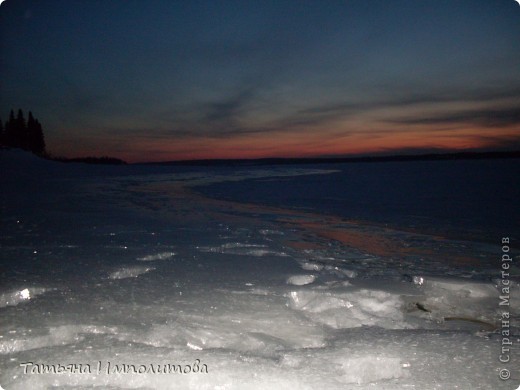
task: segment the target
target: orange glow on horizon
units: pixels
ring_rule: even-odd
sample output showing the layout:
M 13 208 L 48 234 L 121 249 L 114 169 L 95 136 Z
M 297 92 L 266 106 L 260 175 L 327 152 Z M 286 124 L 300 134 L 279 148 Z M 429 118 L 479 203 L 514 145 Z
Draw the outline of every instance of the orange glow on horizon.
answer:
M 494 147 L 486 138 L 512 137 L 518 134 L 518 129 L 461 128 L 454 130 L 435 131 L 423 129 L 412 131 L 400 131 L 391 129 L 373 134 L 370 130 L 329 134 L 325 131 L 309 133 L 259 133 L 246 136 L 242 135 L 226 138 L 211 138 L 157 139 L 138 138 L 124 142 L 115 140 L 105 142 L 106 149 L 101 149 L 98 144 L 92 145 L 75 140 L 62 141 L 48 148 L 56 155 L 69 157 L 106 156 L 120 158 L 128 162 L 153 162 L 183 160 L 222 159 L 289 158 L 331 156 L 366 155 L 382 153 L 395 154 L 408 150 L 427 150 L 438 149 L 447 151 L 481 149 Z

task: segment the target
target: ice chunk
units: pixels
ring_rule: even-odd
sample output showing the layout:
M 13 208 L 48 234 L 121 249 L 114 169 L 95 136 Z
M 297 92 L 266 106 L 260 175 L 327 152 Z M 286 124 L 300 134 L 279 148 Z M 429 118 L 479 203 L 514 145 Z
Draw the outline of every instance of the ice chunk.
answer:
M 302 269 L 310 271 L 319 271 L 323 269 L 324 267 L 323 265 L 318 263 L 312 262 L 301 262 L 301 265 Z
M 314 321 L 328 325 L 334 328 L 351 328 L 366 325 L 394 329 L 409 327 L 404 321 L 402 308 L 403 303 L 399 295 L 377 290 L 361 289 L 346 293 L 335 293 L 325 290 L 309 290 L 293 291 L 288 294 L 289 300 L 288 304 L 292 309 L 299 310 Z
M 402 366 L 399 358 L 391 357 L 383 357 L 368 355 L 369 356 L 357 357 L 344 357 L 341 363 L 342 370 L 344 371 L 343 378 L 347 383 L 356 383 L 361 384 L 396 378 L 400 378 L 403 374 Z
M 283 306 L 276 309 L 272 308 L 267 312 L 232 314 L 213 316 L 203 316 L 191 315 L 181 316 L 175 320 L 165 325 L 154 325 L 146 334 L 142 334 L 137 338 L 133 335 L 132 341 L 159 347 L 186 347 L 192 350 L 222 349 L 254 352 L 263 356 L 272 356 L 276 351 L 288 348 L 320 348 L 326 345 L 325 334 L 320 326 L 300 317 Z M 285 326 L 278 326 L 281 322 Z
M 478 298 L 498 298 L 498 291 L 492 283 L 475 281 L 464 278 L 436 278 L 431 277 L 427 278 L 421 278 L 427 292 L 441 292 L 461 297 Z
M 287 369 L 303 369 L 314 377 L 320 377 L 323 379 L 333 377 L 340 384 L 340 388 L 345 388 L 344 384 L 368 384 L 374 386 L 376 382 L 407 377 L 410 374 L 404 369 L 405 365 L 401 361 L 400 357 L 381 351 L 369 351 L 356 350 L 349 348 L 340 348 L 335 350 L 323 350 L 313 354 L 312 359 L 308 359 L 309 355 L 301 353 L 300 351 L 287 353 L 283 357 L 281 361 L 281 366 Z M 373 388 L 384 388 L 380 385 Z
M 346 298 L 335 296 L 330 293 L 321 293 L 313 291 L 294 291 L 289 294 L 290 300 L 289 306 L 294 309 L 300 310 L 313 313 L 319 313 L 330 309 L 345 308 L 349 308 L 353 307 L 352 303 Z
M 20 297 L 23 299 L 30 299 L 30 293 L 28 289 L 26 288 L 19 292 Z
M 493 283 L 471 280 L 464 278 L 447 277 L 443 278 L 439 277 L 415 277 L 414 280 L 420 280 L 422 283 L 416 283 L 424 293 L 424 297 L 416 304 L 421 310 L 428 313 L 428 317 L 440 321 L 453 318 L 494 323 L 499 307 L 499 292 Z
M 200 247 L 196 248 L 203 252 L 218 253 L 238 255 L 246 255 L 258 257 L 266 256 L 271 255 L 276 256 L 287 257 L 288 255 L 286 253 L 272 250 L 265 245 L 257 244 L 251 244 L 236 242 L 232 242 L 230 243 L 226 243 L 219 246 L 214 246 Z
M 341 268 L 341 267 L 329 265 L 325 267 L 325 270 L 329 272 L 338 276 L 346 276 L 349 278 L 353 278 L 357 276 L 356 272 L 352 270 Z
M 174 252 L 162 252 L 157 254 L 149 255 L 143 257 L 137 258 L 137 260 L 142 261 L 149 261 L 162 260 L 166 260 L 171 258 L 175 256 L 177 254 Z
M 0 308 L 8 306 L 15 306 L 22 302 L 28 301 L 29 300 L 50 290 L 49 289 L 41 288 L 31 287 L 4 293 L 0 294 Z
M 287 284 L 298 285 L 298 286 L 305 285 L 312 283 L 315 281 L 316 277 L 315 275 L 296 275 L 289 277 L 287 280 Z
M 68 344 L 82 340 L 85 334 L 114 334 L 118 329 L 104 326 L 86 325 L 77 324 L 79 325 L 65 325 L 49 328 L 48 333 L 44 334 L 39 334 L 29 329 L 22 328 L 14 330 L 0 337 L 0 355 L 29 350 L 45 347 Z
M 134 266 L 130 266 L 128 267 L 124 267 L 116 271 L 112 272 L 109 276 L 110 279 L 122 279 L 136 277 L 142 274 L 146 273 L 155 269 L 154 267 Z
M 267 229 L 262 229 L 258 231 L 263 235 L 284 235 L 285 233 L 281 231 L 277 230 Z

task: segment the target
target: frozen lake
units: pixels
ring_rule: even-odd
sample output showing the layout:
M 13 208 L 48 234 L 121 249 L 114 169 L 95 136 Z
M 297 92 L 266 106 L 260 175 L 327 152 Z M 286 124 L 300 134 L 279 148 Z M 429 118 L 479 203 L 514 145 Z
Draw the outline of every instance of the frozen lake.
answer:
M 339 389 L 516 389 L 520 383 L 520 300 L 518 263 L 520 167 L 519 160 L 509 160 L 239 167 L 91 166 L 43 161 L 20 152 L 1 151 L 0 160 L 2 196 L 0 252 L 0 385 L 5 389 Z M 507 328 L 501 320 L 506 312 L 509 317 Z M 507 277 L 500 273 L 507 263 Z M 508 282 L 507 301 L 503 286 Z
M 294 208 L 311 211 L 374 223 L 379 223 L 402 229 L 411 229 L 423 232 L 437 233 L 454 238 L 481 240 L 496 243 L 496 239 L 507 230 L 509 235 L 520 238 L 520 160 L 465 160 L 334 164 L 318 166 L 336 171 L 326 175 L 320 175 L 249 179 L 234 183 L 222 182 L 201 189 L 203 193 L 225 199 Z

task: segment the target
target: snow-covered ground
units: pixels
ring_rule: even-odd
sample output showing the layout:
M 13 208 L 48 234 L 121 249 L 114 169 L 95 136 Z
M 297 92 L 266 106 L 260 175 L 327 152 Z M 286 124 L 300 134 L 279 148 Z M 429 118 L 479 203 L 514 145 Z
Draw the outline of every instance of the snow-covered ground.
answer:
M 349 169 L 344 166 L 290 166 L 223 168 L 146 166 L 94 166 L 48 162 L 18 151 L 1 151 L 0 156 L 1 183 L 0 294 L 0 385 L 5 389 L 479 389 L 516 389 L 520 384 L 520 299 L 517 238 L 512 236 L 508 245 L 488 240 L 459 241 L 414 230 L 362 222 L 308 208 L 283 207 L 283 200 L 269 206 L 237 201 L 236 190 L 241 190 L 245 179 L 260 179 L 268 183 L 298 177 L 299 182 Z M 226 182 L 235 200 L 223 200 L 201 194 L 202 186 Z M 504 227 L 504 238 L 518 230 L 518 220 Z M 510 318 L 508 323 L 501 321 L 506 312 Z M 500 274 L 507 263 L 507 275 Z

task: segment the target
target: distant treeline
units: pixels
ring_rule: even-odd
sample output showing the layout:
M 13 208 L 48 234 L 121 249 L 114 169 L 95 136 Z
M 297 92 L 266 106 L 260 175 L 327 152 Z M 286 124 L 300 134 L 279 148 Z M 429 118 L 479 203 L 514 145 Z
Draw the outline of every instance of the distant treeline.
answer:
M 102 157 L 89 157 L 75 158 L 53 157 L 50 159 L 57 161 L 68 163 L 72 163 L 77 162 L 81 163 L 96 164 L 119 165 L 124 165 L 128 163 L 120 159 L 111 157 L 104 156 Z
M 43 131 L 40 122 L 34 118 L 31 112 L 28 113 L 28 119 L 26 120 L 23 112 L 20 108 L 16 117 L 13 110 L 10 111 L 9 119 L 6 121 L 5 126 L 0 118 L 0 145 L 4 147 L 16 148 L 20 148 L 24 150 L 30 151 L 35 154 L 42 156 L 46 155 L 46 149 Z
M 500 152 L 465 152 L 443 153 L 434 153 L 415 155 L 364 156 L 365 157 L 335 157 L 313 158 L 271 158 L 249 159 L 218 159 L 196 160 L 188 160 L 161 162 L 144 163 L 144 164 L 161 165 L 185 165 L 208 166 L 218 165 L 222 166 L 265 165 L 302 164 L 324 164 L 345 163 L 368 162 L 416 161 L 464 160 L 487 159 L 520 158 L 520 151 L 504 151 Z
M 9 118 L 4 124 L 0 118 L 0 148 L 17 148 L 32 152 L 37 155 L 51 160 L 63 162 L 77 162 L 93 164 L 104 164 L 119 165 L 126 164 L 125 161 L 115 158 L 105 156 L 101 157 L 68 158 L 52 156 L 46 150 L 45 139 L 42 127 L 39 121 L 35 118 L 30 110 L 26 121 L 23 110 L 19 109 L 16 117 L 13 109 L 10 111 Z

